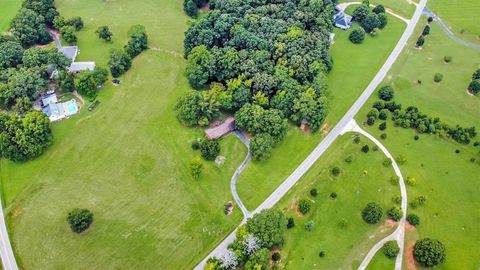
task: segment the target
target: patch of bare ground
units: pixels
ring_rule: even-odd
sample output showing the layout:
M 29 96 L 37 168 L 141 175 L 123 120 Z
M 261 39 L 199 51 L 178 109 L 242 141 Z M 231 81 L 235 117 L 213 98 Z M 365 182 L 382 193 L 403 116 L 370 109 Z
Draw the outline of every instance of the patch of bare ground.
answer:
M 414 257 L 413 256 L 413 251 L 414 243 L 413 241 L 409 241 L 407 244 L 406 251 L 405 250 L 406 262 L 406 266 L 408 270 L 415 270 L 417 269 Z

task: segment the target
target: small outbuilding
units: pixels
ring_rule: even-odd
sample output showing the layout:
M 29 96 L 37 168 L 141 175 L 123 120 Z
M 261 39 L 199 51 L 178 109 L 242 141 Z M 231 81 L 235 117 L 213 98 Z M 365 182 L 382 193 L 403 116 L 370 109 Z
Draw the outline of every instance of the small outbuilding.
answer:
M 210 139 L 216 139 L 226 135 L 235 130 L 235 119 L 232 117 L 228 117 L 224 122 L 218 125 L 205 130 L 205 132 L 206 136 Z
M 342 10 L 336 7 L 335 9 L 334 18 L 334 25 L 339 28 L 345 30 L 349 29 L 351 27 L 352 23 L 352 16 L 351 16 L 347 14 Z

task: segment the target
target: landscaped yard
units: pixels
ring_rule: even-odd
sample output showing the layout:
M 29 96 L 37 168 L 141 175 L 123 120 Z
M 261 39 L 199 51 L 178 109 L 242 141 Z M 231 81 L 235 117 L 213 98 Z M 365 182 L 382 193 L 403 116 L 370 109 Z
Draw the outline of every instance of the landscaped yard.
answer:
M 390 259 L 386 257 L 382 250 L 379 250 L 372 259 L 367 268 L 367 270 L 385 270 L 389 269 L 390 270 L 395 268 L 395 259 Z
M 217 168 L 213 162 L 205 163 L 204 175 L 197 181 L 190 175 L 189 160 L 200 154 L 190 149 L 191 140 L 203 135 L 201 130 L 180 126 L 173 108 L 177 99 L 189 87 L 184 75 L 185 59 L 166 52 L 148 50 L 135 59 L 131 70 L 121 78 L 121 84 L 117 87 L 108 82 L 99 95 L 100 105 L 91 112 L 84 109 L 79 115 L 53 125 L 54 143 L 41 157 L 29 162 L 16 164 L 2 160 L 1 175 L 12 243 L 21 267 L 27 269 L 117 269 L 157 268 L 162 269 L 184 269 L 193 267 L 226 235 L 241 221 L 241 212 L 236 208 L 231 216 L 224 216 L 224 203 L 232 199 L 229 188 L 229 180 L 235 169 L 245 157 L 246 149 L 236 137 L 230 136 L 222 140 L 222 153 L 227 159 L 223 168 Z M 187 22 L 180 2 L 162 1 L 56 1 L 61 13 L 67 17 L 81 15 L 87 27 L 79 33 L 80 60 L 93 60 L 103 67 L 107 61 L 109 48 L 124 46 L 128 29 L 134 24 L 144 24 L 150 37 L 150 46 L 170 50 L 181 50 Z M 68 212 L 77 207 L 90 209 L 94 215 L 92 227 L 81 236 L 71 232 L 66 219 Z M 103 24 L 109 25 L 114 33 L 113 44 L 106 44 L 95 36 L 94 29 Z
M 363 145 L 367 144 L 372 148 L 374 144 L 363 136 L 358 144 L 353 142 L 354 133 L 348 133 L 340 137 L 336 141 L 315 164 L 311 169 L 277 206 L 286 212 L 287 217 L 294 217 L 296 225 L 293 229 L 287 230 L 286 237 L 286 243 L 282 251 L 282 259 L 287 269 L 356 269 L 368 251 L 377 241 L 393 231 L 394 227 L 387 222 L 385 217 L 376 225 L 370 225 L 363 221 L 360 213 L 367 203 L 374 201 L 378 202 L 385 211 L 395 205 L 391 198 L 400 194 L 399 186 L 391 184 L 390 177 L 395 175 L 391 166 L 385 167 L 382 163 L 386 157 L 381 151 L 371 151 L 366 154 L 360 150 Z M 309 199 L 312 204 L 312 211 L 304 216 L 300 216 L 297 210 L 297 204 L 300 199 Z M 314 220 L 314 229 L 310 232 L 305 229 L 305 223 Z M 340 175 L 334 176 L 330 170 L 337 165 L 342 171 Z M 313 187 L 319 191 L 316 197 L 311 196 L 309 192 Z M 336 200 L 330 197 L 334 191 L 337 195 Z M 352 159 L 351 163 L 344 161 L 350 155 Z M 321 250 L 326 254 L 323 258 L 319 256 Z
M 335 66 L 328 76 L 330 96 L 330 110 L 326 120 L 325 129 L 331 129 L 359 96 L 383 64 L 405 29 L 405 23 L 389 15 L 389 25 L 375 38 L 367 37 L 362 45 L 352 44 L 347 38 L 351 30 L 347 31 L 335 29 L 335 43 L 330 50 Z M 281 182 L 285 180 L 288 176 L 314 148 L 321 140 L 323 131 L 312 135 L 303 133 L 296 128 L 292 127 L 285 138 L 274 150 L 270 159 L 260 162 L 251 162 L 241 174 L 237 183 L 239 194 L 248 209 L 253 209 L 261 203 Z
M 409 206 L 409 213 L 419 214 L 420 224 L 416 230 L 407 230 L 406 248 L 410 250 L 416 239 L 427 237 L 438 239 L 446 246 L 447 260 L 437 269 L 478 269 L 478 245 L 480 238 L 478 227 L 480 200 L 477 193 L 480 187 L 478 176 L 480 169 L 480 158 L 479 149 L 469 145 L 463 145 L 451 140 L 441 139 L 437 136 L 419 134 L 419 140 L 415 142 L 414 137 L 417 133 L 412 129 L 394 127 L 392 121 L 387 121 L 387 139 L 382 142 L 394 156 L 403 155 L 407 162 L 399 167 L 405 177 L 415 177 L 416 186 L 407 186 L 409 201 L 421 195 L 426 196 L 426 205 L 415 208 Z M 480 64 L 479 53 L 455 43 L 449 39 L 440 28 L 433 23 L 431 33 L 426 39 L 426 44 L 422 50 L 412 49 L 416 36 L 413 36 L 404 52 L 392 69 L 385 83 L 392 82 L 396 92 L 395 100 L 405 106 L 412 105 L 419 107 L 422 112 L 432 116 L 437 116 L 450 125 L 474 126 L 479 130 L 480 98 L 468 96 L 465 91 L 471 74 Z M 373 96 L 356 117 L 358 122 L 363 121 L 373 102 L 379 98 Z M 433 83 L 433 75 L 436 71 L 444 74 L 444 80 L 439 84 Z M 382 132 L 378 129 L 378 122 L 373 126 L 366 129 L 378 138 Z M 406 256 L 404 261 L 407 269 L 413 269 L 411 257 Z M 451 64 L 442 63 L 444 55 L 450 55 L 454 58 Z M 423 80 L 421 86 L 416 83 L 417 79 Z M 423 26 L 419 25 L 416 30 L 418 34 Z

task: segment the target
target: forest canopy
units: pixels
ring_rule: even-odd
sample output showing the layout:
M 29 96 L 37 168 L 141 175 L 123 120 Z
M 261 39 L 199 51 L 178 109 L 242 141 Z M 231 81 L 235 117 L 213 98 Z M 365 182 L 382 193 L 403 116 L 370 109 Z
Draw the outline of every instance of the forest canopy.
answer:
M 208 125 L 213 118 L 217 116 L 217 111 L 236 112 L 249 103 L 280 113 L 282 119 L 288 119 L 298 125 L 306 122 L 313 131 L 319 129 L 326 115 L 327 109 L 326 91 L 327 87 L 325 74 L 332 68 L 332 62 L 328 53 L 330 43 L 329 34 L 332 30 L 333 3 L 327 0 L 251 0 L 247 1 L 235 0 L 209 1 L 211 12 L 189 28 L 185 35 L 184 50 L 188 62 L 186 70 L 187 77 L 192 87 L 201 91 L 198 95 L 191 93 L 180 99 L 177 107 L 179 120 L 188 125 Z

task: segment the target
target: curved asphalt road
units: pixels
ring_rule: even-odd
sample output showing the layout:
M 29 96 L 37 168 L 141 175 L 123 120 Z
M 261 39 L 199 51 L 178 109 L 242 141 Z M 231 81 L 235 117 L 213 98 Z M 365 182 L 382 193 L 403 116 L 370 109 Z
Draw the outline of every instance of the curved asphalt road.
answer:
M 273 207 L 300 179 L 341 133 L 354 117 L 382 81 L 402 51 L 408 40 L 414 31 L 416 25 L 421 17 L 423 8 L 426 6 L 427 0 L 421 0 L 417 7 L 413 16 L 409 21 L 405 30 L 402 36 L 382 67 L 361 95 L 338 123 L 310 154 L 295 170 L 260 206 L 251 213 L 254 214 L 266 209 Z M 193 269 L 202 270 L 205 265 L 208 258 L 221 256 L 226 250 L 228 246 L 235 238 L 236 229 L 222 241 L 212 252 Z M 241 224 L 245 223 L 244 219 Z
M 480 50 L 480 45 L 476 44 L 466 41 L 455 35 L 441 19 L 440 17 L 439 17 L 429 9 L 426 6 L 423 10 L 423 13 L 427 16 L 433 17 L 434 19 L 439 25 L 446 33 L 451 39 L 465 46 L 469 47 L 473 49 Z
M 395 270 L 401 270 L 402 268 L 403 254 L 404 246 L 405 226 L 405 222 L 407 210 L 407 195 L 406 188 L 403 177 L 399 168 L 395 160 L 383 144 L 370 134 L 358 126 L 354 119 L 352 119 L 342 132 L 342 135 L 347 132 L 356 132 L 362 134 L 376 144 L 382 151 L 392 162 L 392 166 L 396 174 L 399 178 L 399 182 L 402 200 L 401 202 L 401 206 L 403 213 L 402 217 L 396 230 L 391 234 L 381 240 L 374 245 L 370 250 L 358 268 L 360 270 L 366 269 L 368 265 L 374 256 L 383 246 L 387 241 L 393 240 L 397 241 L 400 248 L 400 252 L 397 256 L 395 266 Z

